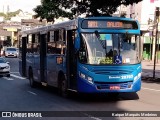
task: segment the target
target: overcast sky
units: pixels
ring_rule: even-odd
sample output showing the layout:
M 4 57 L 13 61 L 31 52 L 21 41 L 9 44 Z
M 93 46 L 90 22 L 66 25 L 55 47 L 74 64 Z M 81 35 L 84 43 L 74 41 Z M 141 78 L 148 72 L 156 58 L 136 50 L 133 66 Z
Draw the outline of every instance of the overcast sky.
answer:
M 0 0 L 0 12 L 3 12 L 3 7 L 4 5 L 4 10 L 6 13 L 7 9 L 7 5 L 9 5 L 9 8 L 10 12 L 13 11 L 15 11 L 19 9 L 23 10 L 25 12 L 33 12 L 33 8 L 37 7 L 36 6 L 41 4 L 41 1 L 40 3 L 41 0 Z

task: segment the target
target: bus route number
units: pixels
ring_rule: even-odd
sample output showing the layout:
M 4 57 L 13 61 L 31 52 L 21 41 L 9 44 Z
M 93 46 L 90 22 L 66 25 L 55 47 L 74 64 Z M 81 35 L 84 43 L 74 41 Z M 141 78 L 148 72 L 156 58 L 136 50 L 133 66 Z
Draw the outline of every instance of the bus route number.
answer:
M 133 75 L 126 75 L 124 76 L 125 75 L 121 76 L 121 79 L 129 79 L 133 78 Z
M 98 27 L 98 22 L 96 21 L 88 21 L 88 27 Z

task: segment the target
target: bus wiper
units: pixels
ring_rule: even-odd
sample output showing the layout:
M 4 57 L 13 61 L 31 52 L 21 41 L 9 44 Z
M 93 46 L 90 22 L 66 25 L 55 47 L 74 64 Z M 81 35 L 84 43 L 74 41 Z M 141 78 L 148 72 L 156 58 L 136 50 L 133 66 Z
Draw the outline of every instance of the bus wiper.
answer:
M 106 49 L 106 41 L 105 40 L 101 40 L 100 37 L 100 35 L 98 31 L 96 30 L 95 29 L 95 34 L 103 49 Z M 105 42 L 104 43 L 104 41 L 105 41 Z
M 98 40 L 100 40 L 100 36 L 97 30 L 95 30 L 95 34 Z

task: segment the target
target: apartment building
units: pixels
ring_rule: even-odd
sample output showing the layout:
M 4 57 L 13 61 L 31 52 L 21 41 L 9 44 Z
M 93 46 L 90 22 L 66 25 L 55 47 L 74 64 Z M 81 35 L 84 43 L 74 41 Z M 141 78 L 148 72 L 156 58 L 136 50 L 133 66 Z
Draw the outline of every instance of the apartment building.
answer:
M 155 48 L 155 39 L 156 41 L 155 34 L 155 21 L 154 23 L 155 17 L 155 11 L 156 7 L 160 7 L 160 0 L 142 0 L 144 1 L 140 2 L 137 4 L 130 5 L 125 8 L 126 7 L 122 6 L 117 10 L 125 12 L 126 10 L 126 17 L 132 18 L 138 20 L 140 24 L 141 32 L 143 43 L 143 58 L 149 60 L 153 60 L 154 56 Z M 158 27 L 157 48 L 157 58 L 160 59 L 160 34 L 160 23 L 159 21 Z M 160 22 L 160 17 L 159 20 Z

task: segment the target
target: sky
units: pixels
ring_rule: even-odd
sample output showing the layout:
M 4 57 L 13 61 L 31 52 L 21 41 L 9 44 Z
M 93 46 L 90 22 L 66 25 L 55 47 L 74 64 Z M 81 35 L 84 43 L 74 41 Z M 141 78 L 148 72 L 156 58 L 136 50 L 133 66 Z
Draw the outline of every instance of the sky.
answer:
M 33 13 L 33 8 L 37 7 L 36 6 L 41 4 L 41 1 L 40 3 L 41 0 L 0 0 L 0 12 L 3 12 L 3 7 L 4 5 L 4 10 L 6 13 L 7 9 L 7 5 L 9 5 L 9 10 L 10 12 L 15 11 L 19 9 L 20 9 L 25 12 L 29 12 Z

